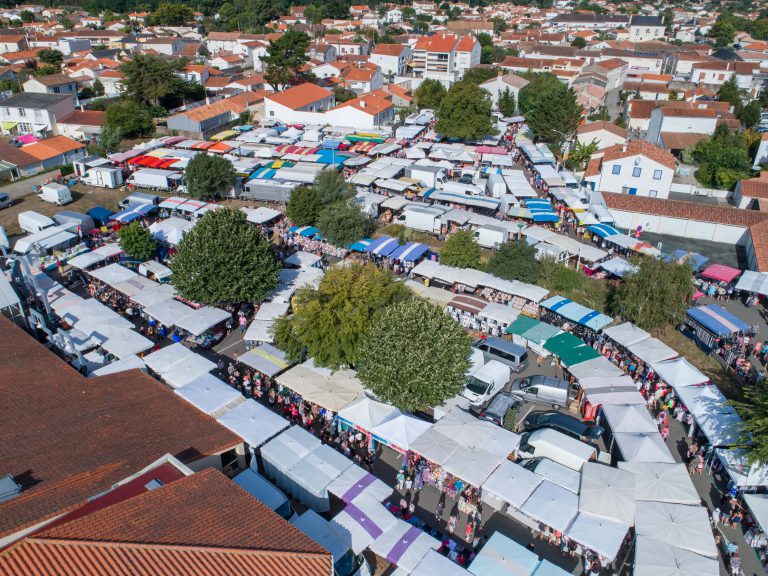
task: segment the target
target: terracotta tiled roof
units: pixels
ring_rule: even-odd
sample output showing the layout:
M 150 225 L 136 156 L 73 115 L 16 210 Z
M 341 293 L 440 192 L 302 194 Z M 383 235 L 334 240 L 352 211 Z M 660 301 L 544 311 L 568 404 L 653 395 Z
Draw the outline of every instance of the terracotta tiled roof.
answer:
M 406 46 L 401 44 L 377 44 L 370 54 L 393 56 L 400 56 L 406 48 Z
M 81 143 L 64 136 L 59 135 L 21 147 L 23 151 L 33 157 L 41 161 L 50 159 L 64 153 L 86 147 Z
M 673 170 L 676 168 L 676 162 L 674 156 L 665 150 L 642 140 L 634 140 L 622 145 L 616 145 L 605 149 L 603 157 L 604 161 L 611 161 L 638 155 L 642 155 L 656 162 Z
M 457 37 L 449 34 L 437 34 L 433 36 L 426 36 L 419 38 L 414 47 L 415 50 L 423 50 L 428 52 L 443 53 L 447 53 L 453 51 L 457 43 Z
M 673 150 L 682 150 L 689 147 L 694 146 L 700 141 L 709 137 L 709 135 L 701 133 L 677 132 L 661 132 L 661 137 L 664 147 Z
M 733 207 L 706 205 L 698 203 L 631 195 L 602 192 L 608 208 L 646 214 L 688 219 L 696 221 L 724 224 L 749 228 L 768 219 L 768 214 L 750 210 L 744 210 Z
M 601 156 L 596 158 L 591 158 L 588 162 L 584 174 L 584 178 L 590 178 L 588 177 L 598 176 L 601 172 L 602 160 Z
M 464 36 L 459 39 L 458 45 L 457 43 L 456 48 L 456 52 L 471 52 L 474 48 L 477 42 L 474 37 L 470 36 Z
M 85 378 L 5 317 L 0 316 L 0 347 L 3 351 L 3 360 L 0 364 L 0 421 L 0 440 L 3 474 L 10 474 L 22 487 L 22 492 L 13 499 L 0 503 L 0 538 L 71 510 L 169 452 L 186 463 L 233 448 L 243 443 L 239 438 L 143 372 L 136 370 L 94 378 Z
M 207 40 L 212 41 L 234 41 L 238 39 L 243 35 L 239 32 L 222 32 L 210 31 L 207 36 Z
M 267 98 L 287 107 L 295 110 L 309 105 L 315 102 L 331 97 L 333 93 L 326 89 L 311 83 L 304 83 L 281 92 L 268 95 Z
M 763 221 L 750 227 L 750 233 L 754 250 L 757 269 L 760 272 L 768 272 L 768 219 Z
M 758 178 L 745 179 L 741 181 L 741 195 L 752 198 L 768 198 L 768 173 L 763 172 Z
M 209 76 L 205 83 L 205 88 L 223 88 L 227 86 L 232 82 L 231 78 L 222 76 Z
M 71 124 L 91 126 L 103 126 L 106 121 L 106 111 L 86 110 L 75 110 L 56 122 L 60 124 Z
M 627 66 L 628 63 L 620 58 L 612 58 L 610 59 L 594 63 L 596 64 L 594 65 L 604 70 L 609 71 L 625 66 Z
M 661 109 L 661 115 L 673 117 L 687 117 L 710 118 L 718 117 L 718 112 L 712 109 L 706 108 L 701 109 L 699 108 L 687 108 L 665 107 Z
M 588 134 L 596 131 L 603 130 L 607 131 L 615 135 L 626 139 L 628 135 L 628 131 L 626 129 L 622 128 L 611 122 L 607 121 L 596 121 L 581 126 L 577 129 L 578 134 Z
M 9 144 L 4 140 L 0 140 L 0 159 L 1 159 L 17 166 L 22 167 L 37 163 L 37 159 L 18 148 Z
M 335 107 L 334 109 L 340 109 L 346 107 L 352 107 L 373 116 L 394 106 L 392 102 L 379 96 L 371 94 L 366 94 L 357 98 L 349 100 Z
M 649 119 L 653 110 L 657 108 L 663 108 L 666 110 L 670 108 L 676 108 L 688 110 L 701 109 L 711 109 L 723 113 L 728 112 L 730 108 L 730 104 L 726 102 L 700 102 L 670 101 L 636 100 L 629 101 L 629 114 L 631 118 L 645 119 Z
M 10 62 L 33 60 L 37 59 L 39 52 L 44 48 L 36 48 L 34 49 L 11 52 L 0 54 L 0 58 L 2 58 Z
M 65 84 L 69 84 L 73 82 L 73 79 L 63 74 L 62 73 L 48 75 L 35 77 L 34 79 L 42 84 L 47 87 L 59 86 Z
M 326 576 L 332 572 L 332 558 L 328 552 L 213 468 L 181 479 L 38 533 L 4 551 L 0 558 L 0 572 L 12 576 L 36 576 L 50 573 L 48 566 L 66 566 L 72 573 L 116 575 L 141 574 L 188 574 L 200 576 L 227 574 Z

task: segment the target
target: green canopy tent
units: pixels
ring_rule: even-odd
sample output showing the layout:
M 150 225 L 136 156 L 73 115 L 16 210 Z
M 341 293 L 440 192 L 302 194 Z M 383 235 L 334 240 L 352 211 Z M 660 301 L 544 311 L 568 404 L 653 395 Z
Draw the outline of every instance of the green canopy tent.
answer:
M 572 334 L 567 332 L 563 332 L 547 340 L 543 345 L 544 348 L 559 357 L 566 351 L 583 346 L 584 342 L 580 339 Z
M 521 315 L 506 328 L 506 333 L 521 336 L 526 332 L 536 326 L 542 323 L 536 319 Z
M 591 347 L 585 345 L 580 347 L 571 349 L 564 352 L 559 357 L 562 364 L 568 367 L 599 357 L 601 355 Z
M 541 322 L 537 325 L 526 332 L 521 336 L 533 344 L 542 345 L 548 340 L 552 338 L 562 330 L 555 326 Z

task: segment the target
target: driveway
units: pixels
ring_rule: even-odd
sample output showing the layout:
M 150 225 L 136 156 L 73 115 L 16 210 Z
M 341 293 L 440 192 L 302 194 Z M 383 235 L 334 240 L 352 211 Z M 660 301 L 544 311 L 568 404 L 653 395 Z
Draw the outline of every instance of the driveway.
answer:
M 39 174 L 26 179 L 10 183 L 0 188 L 0 192 L 8 194 L 13 200 L 18 199 L 33 193 L 34 186 L 38 186 L 51 179 L 57 177 L 60 173 L 58 169 L 48 172 Z

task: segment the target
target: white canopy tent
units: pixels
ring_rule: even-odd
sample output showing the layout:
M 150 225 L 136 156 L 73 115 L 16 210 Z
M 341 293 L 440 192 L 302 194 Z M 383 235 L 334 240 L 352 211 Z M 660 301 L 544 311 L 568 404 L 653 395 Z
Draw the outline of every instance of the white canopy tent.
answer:
M 149 227 L 149 231 L 156 240 L 173 246 L 177 246 L 185 234 L 194 227 L 195 222 L 176 217 L 173 217 L 154 223 Z
M 131 298 L 146 290 L 154 288 L 159 284 L 155 281 L 140 275 L 136 275 L 133 278 L 113 284 L 112 287 L 116 290 Z
M 88 272 L 92 277 L 110 286 L 114 286 L 116 283 L 131 279 L 137 276 L 137 273 L 117 263 L 113 263 L 101 268 L 96 269 Z
M 244 340 L 249 343 L 269 343 L 273 342 L 272 330 L 275 322 L 271 320 L 265 321 L 260 321 L 254 320 L 249 325 L 244 335 Z
M 181 343 L 174 343 L 146 356 L 145 359 L 146 366 L 161 376 L 167 372 L 178 363 L 183 362 L 191 358 L 195 354 Z
M 320 440 L 299 426 L 293 426 L 261 447 L 262 462 L 266 473 L 275 480 L 278 485 L 286 489 L 290 487 L 290 478 L 288 474 L 291 467 L 321 445 Z
M 741 450 L 735 449 L 730 449 L 716 448 L 715 452 L 722 463 L 726 472 L 734 483 L 741 488 L 768 486 L 768 465 L 748 465 Z
M 709 377 L 705 376 L 697 369 L 685 358 L 679 358 L 652 364 L 652 368 L 666 383 L 676 389 L 681 387 L 697 385 L 709 382 Z
M 354 503 L 349 503 L 330 521 L 339 532 L 345 534 L 353 552 L 359 554 L 373 543 L 376 539 L 396 525 L 397 519 L 384 505 L 366 494 L 356 499 Z
M 338 530 L 336 526 L 312 510 L 310 509 L 300 515 L 290 519 L 291 524 L 308 536 L 331 554 L 334 564 L 338 563 L 351 552 L 346 532 Z
M 457 450 L 451 456 L 443 465 L 444 469 L 455 476 L 476 487 L 480 487 L 490 475 L 504 460 L 504 456 L 498 456 L 480 448 L 468 448 L 464 446 L 459 446 Z
M 579 384 L 583 390 L 588 392 L 595 391 L 633 391 L 637 392 L 637 386 L 631 377 L 623 374 L 612 377 L 602 377 L 598 376 L 592 377 L 587 377 L 579 379 Z M 588 362 L 582 363 L 587 364 Z
M 631 404 L 627 405 L 606 405 L 602 406 L 602 411 L 608 424 L 614 434 L 623 432 L 636 433 L 654 433 L 658 434 L 658 428 L 652 419 L 645 405 L 637 404 Z
M 401 415 L 400 411 L 392 406 L 375 400 L 366 396 L 361 396 L 347 405 L 338 412 L 338 417 L 353 427 L 358 427 L 365 431 L 370 432 L 379 425 L 387 422 Z
M 619 377 L 624 374 L 620 369 L 606 358 L 602 355 L 597 357 L 569 367 L 568 371 L 575 377 L 580 380 L 589 377 L 604 377 L 608 378 L 615 377 Z
M 144 369 L 145 365 L 144 360 L 135 355 L 131 355 L 115 361 L 95 370 L 89 374 L 89 377 L 94 377 L 103 376 L 129 370 L 134 369 Z
M 642 433 L 620 432 L 614 434 L 615 439 L 624 460 L 628 462 L 659 462 L 674 463 L 675 461 L 666 445 L 657 431 L 650 433 Z
M 493 533 L 491 537 L 482 548 L 469 566 L 468 571 L 476 576 L 532 576 L 539 565 L 539 559 L 537 555 L 525 547 L 497 531 Z
M 626 322 L 615 326 L 607 328 L 603 331 L 604 334 L 622 346 L 626 348 L 632 345 L 647 339 L 651 337 L 649 333 L 641 329 L 630 322 Z
M 437 550 L 440 546 L 440 542 L 418 527 L 397 519 L 395 525 L 381 534 L 370 546 L 371 551 L 395 565 L 408 574 L 413 571 L 430 550 Z
M 742 271 L 742 273 L 735 287 L 736 291 L 737 290 L 764 295 L 768 295 L 768 273 L 762 272 L 757 272 L 749 270 Z
M 127 329 L 109 335 L 105 341 L 101 343 L 101 347 L 107 352 L 120 359 L 135 355 L 148 350 L 154 346 L 155 343 L 133 330 Z
M 632 404 L 645 405 L 645 400 L 637 390 L 630 391 L 599 392 L 592 392 L 588 393 L 589 401 L 594 405 L 628 405 Z
M 579 496 L 579 511 L 614 520 L 628 526 L 633 524 L 635 515 L 635 479 L 633 474 L 616 468 L 608 467 L 602 464 L 588 462 L 583 465 L 581 472 L 581 482 Z
M 194 336 L 199 336 L 216 325 L 230 318 L 230 313 L 221 309 L 209 306 L 205 306 L 194 311 L 190 314 L 181 319 L 176 321 L 176 326 L 190 333 Z
M 252 399 L 247 400 L 228 411 L 217 418 L 218 422 L 239 436 L 254 450 L 262 445 L 290 426 L 289 422 L 264 406 Z
M 264 224 L 270 221 L 278 218 L 282 216 L 282 213 L 271 208 L 265 207 L 260 207 L 253 209 L 248 209 L 247 214 L 247 221 L 256 224 Z
M 378 501 L 382 502 L 392 495 L 393 490 L 385 483 L 358 465 L 352 464 L 337 478 L 328 485 L 328 491 L 339 498 L 346 503 L 352 502 L 363 495 L 369 496 Z
M 327 445 L 321 444 L 292 465 L 289 469 L 287 475 L 289 482 L 287 488 L 295 498 L 305 505 L 318 512 L 326 512 L 330 510 L 330 502 L 328 488 L 329 484 L 338 477 L 348 468 L 352 466 L 352 462 L 342 454 Z
M 169 327 L 175 326 L 178 322 L 193 314 L 196 310 L 176 299 L 166 299 L 148 306 L 144 309 L 144 313 L 153 318 L 163 325 Z
M 566 489 L 575 494 L 578 494 L 581 482 L 581 473 L 568 467 L 553 461 L 547 458 L 543 458 L 536 463 L 535 470 L 536 475 L 555 484 Z
M 309 359 L 302 364 L 295 366 L 279 375 L 276 379 L 277 383 L 290 389 L 299 394 L 306 400 L 329 410 L 336 412 L 343 408 L 363 393 L 363 388 L 354 370 L 340 370 L 335 372 L 315 366 L 313 360 Z
M 174 388 L 178 388 L 193 381 L 216 368 L 216 364 L 200 355 L 192 351 L 192 355 L 187 357 L 181 362 L 174 364 L 173 367 L 162 375 L 163 380 L 168 384 Z
M 635 518 L 635 528 L 638 536 L 645 536 L 660 543 L 672 543 L 676 546 L 710 558 L 717 558 L 718 552 L 714 539 L 708 514 L 705 507 L 655 502 L 647 502 L 637 507 Z
M 398 415 L 375 426 L 370 431 L 376 440 L 383 441 L 383 443 L 397 451 L 403 452 L 411 450 L 413 442 L 427 430 L 432 427 L 431 423 L 425 421 L 406 414 L 398 414 Z
M 524 468 L 518 464 L 505 459 L 486 480 L 482 485 L 482 501 L 496 510 L 502 510 L 508 504 L 519 509 L 536 488 L 543 480 L 541 476 Z
M 153 287 L 143 290 L 131 297 L 131 300 L 140 306 L 146 308 L 157 304 L 166 301 L 173 299 L 176 295 L 176 289 L 170 284 L 159 284 Z
M 254 320 L 261 321 L 265 321 L 276 320 L 287 314 L 290 307 L 289 303 L 273 302 L 263 302 L 260 306 L 254 317 Z
M 445 556 L 434 550 L 430 549 L 412 572 L 410 576 L 433 576 L 437 575 L 444 576 L 467 576 L 469 572 Z
M 255 369 L 269 377 L 273 377 L 290 365 L 287 359 L 286 353 L 272 345 L 267 343 L 263 343 L 249 350 L 244 354 L 240 356 L 240 362 L 250 367 Z
M 618 462 L 618 468 L 634 474 L 635 478 L 635 500 L 640 501 L 652 501 L 694 505 L 698 505 L 701 499 L 692 482 L 686 466 L 681 463 L 654 463 L 632 462 Z
M 244 401 L 243 397 L 237 389 L 233 388 L 209 373 L 205 373 L 174 391 L 175 393 L 206 414 L 212 415 L 235 403 Z
M 647 364 L 653 364 L 657 362 L 673 359 L 678 357 L 678 353 L 673 349 L 665 344 L 661 340 L 654 338 L 649 338 L 640 342 L 634 343 L 628 347 L 628 351 Z
M 479 448 L 505 458 L 519 446 L 520 439 L 519 435 L 496 426 L 486 421 L 480 420 L 460 409 L 456 408 L 450 411 L 434 425 L 434 430 L 442 435 L 450 438 L 455 442 L 467 448 Z
M 443 465 L 458 449 L 460 445 L 451 438 L 440 433 L 433 426 L 428 429 L 415 440 L 412 445 L 412 450 L 423 457 L 432 462 L 439 465 Z
M 744 494 L 743 497 L 746 503 L 749 507 L 755 519 L 763 531 L 765 532 L 768 525 L 768 494 Z
M 520 510 L 529 517 L 557 530 L 562 532 L 566 532 L 578 511 L 578 496 L 568 490 L 548 481 L 544 480 L 533 492 Z
M 636 541 L 635 561 L 633 570 L 634 576 L 720 576 L 719 562 L 715 559 L 706 557 L 673 545 L 669 542 L 662 542 L 643 536 L 637 536 Z
M 621 522 L 583 511 L 578 513 L 567 533 L 567 537 L 611 560 L 615 559 L 624 541 L 630 526 Z
M 292 254 L 284 260 L 285 264 L 302 268 L 310 267 L 316 264 L 322 260 L 322 257 L 313 253 L 303 251 L 299 251 Z

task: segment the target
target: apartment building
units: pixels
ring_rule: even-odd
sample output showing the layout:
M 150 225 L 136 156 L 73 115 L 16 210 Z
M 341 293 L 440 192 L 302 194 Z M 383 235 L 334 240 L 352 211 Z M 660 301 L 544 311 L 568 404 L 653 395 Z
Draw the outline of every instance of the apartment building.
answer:
M 476 39 L 470 36 L 458 37 L 451 34 L 437 34 L 433 36 L 419 38 L 413 48 L 413 72 L 415 77 L 420 78 L 437 80 L 448 85 L 462 78 L 466 70 L 480 64 L 480 46 Z

